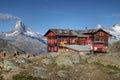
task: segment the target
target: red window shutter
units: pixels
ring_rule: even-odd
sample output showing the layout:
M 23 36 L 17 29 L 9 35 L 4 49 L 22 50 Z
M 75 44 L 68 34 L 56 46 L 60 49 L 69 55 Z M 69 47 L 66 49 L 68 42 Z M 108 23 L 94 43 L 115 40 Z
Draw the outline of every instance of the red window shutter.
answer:
M 104 36 L 104 33 L 102 31 L 102 36 Z
M 104 39 L 102 39 L 102 42 L 104 42 Z
M 55 43 L 57 43 L 57 39 L 55 39 Z

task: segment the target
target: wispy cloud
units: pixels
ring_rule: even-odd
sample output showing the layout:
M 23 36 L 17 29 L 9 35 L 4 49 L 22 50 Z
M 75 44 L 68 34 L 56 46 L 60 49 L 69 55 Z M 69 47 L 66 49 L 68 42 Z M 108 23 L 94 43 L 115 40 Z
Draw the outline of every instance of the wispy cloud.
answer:
M 106 16 L 104 17 L 111 18 L 116 17 L 120 17 L 120 14 L 113 14 L 111 15 Z
M 0 13 L 0 21 L 5 21 L 14 20 L 18 20 L 21 19 L 17 17 L 9 14 L 6 14 Z

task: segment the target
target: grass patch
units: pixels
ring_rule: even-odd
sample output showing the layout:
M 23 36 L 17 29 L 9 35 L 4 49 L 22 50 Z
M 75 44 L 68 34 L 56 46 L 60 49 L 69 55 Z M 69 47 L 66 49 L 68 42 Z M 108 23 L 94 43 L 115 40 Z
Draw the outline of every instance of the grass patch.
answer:
M 84 59 L 84 62 L 87 63 L 88 63 L 87 59 Z
M 60 68 L 57 70 L 67 70 L 69 69 L 65 66 L 63 65 L 58 67 Z
M 105 67 L 102 63 L 98 62 L 94 62 L 94 64 L 100 66 Z
M 28 75 L 29 73 L 27 71 L 23 71 L 23 72 L 18 73 L 20 74 L 13 75 L 12 79 L 13 77 L 13 80 L 48 80 L 46 79 L 38 78 Z
M 111 72 L 107 72 L 107 74 L 112 75 L 117 73 L 118 72 L 114 72 L 110 71 Z
M 100 62 L 94 62 L 94 64 L 100 66 L 110 69 L 118 71 L 120 71 L 120 69 L 118 67 L 108 64 L 110 65 L 105 66 Z
M 112 65 L 108 65 L 104 67 L 114 70 L 118 70 L 119 72 L 120 69 L 117 67 Z
M 1 70 L 0 73 L 0 75 L 5 71 Z

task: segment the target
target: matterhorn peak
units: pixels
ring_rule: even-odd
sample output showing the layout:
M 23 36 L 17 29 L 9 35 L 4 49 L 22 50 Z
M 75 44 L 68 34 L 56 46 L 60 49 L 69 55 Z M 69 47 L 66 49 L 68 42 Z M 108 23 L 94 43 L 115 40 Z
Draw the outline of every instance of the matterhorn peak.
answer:
M 22 21 L 21 20 L 17 20 L 15 25 L 13 29 L 13 31 L 18 31 L 16 32 L 22 33 L 26 32 L 26 28 Z
M 95 29 L 99 29 L 103 28 L 102 25 L 99 24 L 94 27 Z

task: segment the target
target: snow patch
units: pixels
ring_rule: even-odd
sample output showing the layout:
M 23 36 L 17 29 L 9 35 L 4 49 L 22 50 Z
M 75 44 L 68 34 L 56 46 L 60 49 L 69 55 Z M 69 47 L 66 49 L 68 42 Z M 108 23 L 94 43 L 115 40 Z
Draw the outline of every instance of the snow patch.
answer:
M 6 37 L 17 35 L 18 31 L 14 31 L 13 33 L 8 33 L 4 34 L 6 35 Z
M 27 31 L 23 34 L 25 34 L 29 36 L 39 37 L 37 34 L 31 31 Z
M 116 32 L 120 34 L 120 26 L 116 26 L 114 27 L 111 28 Z
M 98 29 L 103 28 L 102 25 L 99 24 L 95 26 L 94 29 Z

